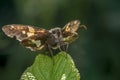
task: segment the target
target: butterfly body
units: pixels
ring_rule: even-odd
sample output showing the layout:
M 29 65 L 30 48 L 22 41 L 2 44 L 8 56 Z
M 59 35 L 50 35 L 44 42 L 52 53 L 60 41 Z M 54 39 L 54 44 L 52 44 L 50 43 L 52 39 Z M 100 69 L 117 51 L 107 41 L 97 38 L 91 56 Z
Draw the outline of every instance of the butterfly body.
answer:
M 49 46 L 49 47 L 53 49 L 57 49 L 61 47 L 62 46 L 67 45 L 78 38 L 78 35 L 76 31 L 77 31 L 80 26 L 80 24 L 79 20 L 76 20 L 72 21 L 67 24 L 62 28 L 59 28 L 59 27 L 48 30 L 41 28 L 31 26 L 27 25 L 24 25 L 14 24 L 2 26 L 4 27 L 2 29 L 4 33 L 8 36 L 12 38 L 12 37 L 16 37 L 17 40 L 20 41 L 21 44 L 27 48 L 28 48 L 35 51 L 37 50 L 41 50 L 41 49 Z

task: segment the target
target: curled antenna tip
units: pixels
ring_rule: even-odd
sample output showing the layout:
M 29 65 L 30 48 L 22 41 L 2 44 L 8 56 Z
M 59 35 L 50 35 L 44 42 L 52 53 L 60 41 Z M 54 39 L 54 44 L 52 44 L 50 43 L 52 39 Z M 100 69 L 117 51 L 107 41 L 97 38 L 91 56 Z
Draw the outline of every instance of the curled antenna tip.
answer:
M 85 28 L 83 29 L 87 30 L 87 27 L 84 25 L 80 25 L 80 28 Z

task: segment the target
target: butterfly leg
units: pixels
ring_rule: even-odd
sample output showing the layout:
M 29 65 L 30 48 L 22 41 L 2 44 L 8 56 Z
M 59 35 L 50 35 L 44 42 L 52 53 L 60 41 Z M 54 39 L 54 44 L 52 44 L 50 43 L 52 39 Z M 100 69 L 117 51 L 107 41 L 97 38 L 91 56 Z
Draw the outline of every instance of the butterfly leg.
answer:
M 60 47 L 62 46 L 60 46 L 58 47 L 59 51 L 63 51 L 64 50 Z
M 45 48 L 47 52 L 48 51 L 49 52 L 51 57 L 55 56 L 53 54 L 53 52 L 50 45 L 48 44 L 47 43 Z
M 62 51 L 63 51 L 67 52 L 69 44 L 65 44 L 60 46 L 59 45 L 59 50 Z
M 68 50 L 69 44 L 66 44 L 65 47 L 65 51 L 68 52 Z

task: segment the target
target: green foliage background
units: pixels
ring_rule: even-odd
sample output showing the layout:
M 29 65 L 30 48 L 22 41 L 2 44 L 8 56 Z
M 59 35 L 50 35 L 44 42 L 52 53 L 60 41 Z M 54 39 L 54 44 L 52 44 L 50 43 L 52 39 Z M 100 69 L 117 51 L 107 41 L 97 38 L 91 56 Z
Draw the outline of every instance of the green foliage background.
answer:
M 120 1 L 118 0 L 1 0 L 0 3 L 0 27 L 2 28 L 3 25 L 15 23 L 16 24 L 26 24 L 38 26 L 42 28 L 44 28 L 49 29 L 57 26 L 62 27 L 68 22 L 72 20 L 78 19 L 80 20 L 82 24 L 84 24 L 88 27 L 88 31 L 80 30 L 78 32 L 80 36 L 75 42 L 70 45 L 69 50 L 70 55 L 72 56 L 78 69 L 80 70 L 81 76 L 81 80 L 120 80 L 120 75 L 119 77 L 120 69 Z M 26 49 L 19 45 L 19 42 L 14 39 L 9 38 L 3 33 L 1 29 L 0 30 L 0 80 L 18 80 L 25 69 L 32 64 L 36 55 L 42 51 L 32 52 L 30 50 Z

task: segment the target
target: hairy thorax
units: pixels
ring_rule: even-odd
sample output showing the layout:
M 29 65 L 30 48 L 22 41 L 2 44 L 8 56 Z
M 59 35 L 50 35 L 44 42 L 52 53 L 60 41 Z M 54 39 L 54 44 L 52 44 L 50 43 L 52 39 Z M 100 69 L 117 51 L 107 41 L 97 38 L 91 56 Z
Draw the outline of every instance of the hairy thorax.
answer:
M 64 41 L 63 40 L 62 29 L 60 28 L 54 28 L 49 30 L 50 34 L 50 35 L 47 40 L 47 44 L 48 44 L 54 49 L 58 48 L 60 46 L 65 45 Z

